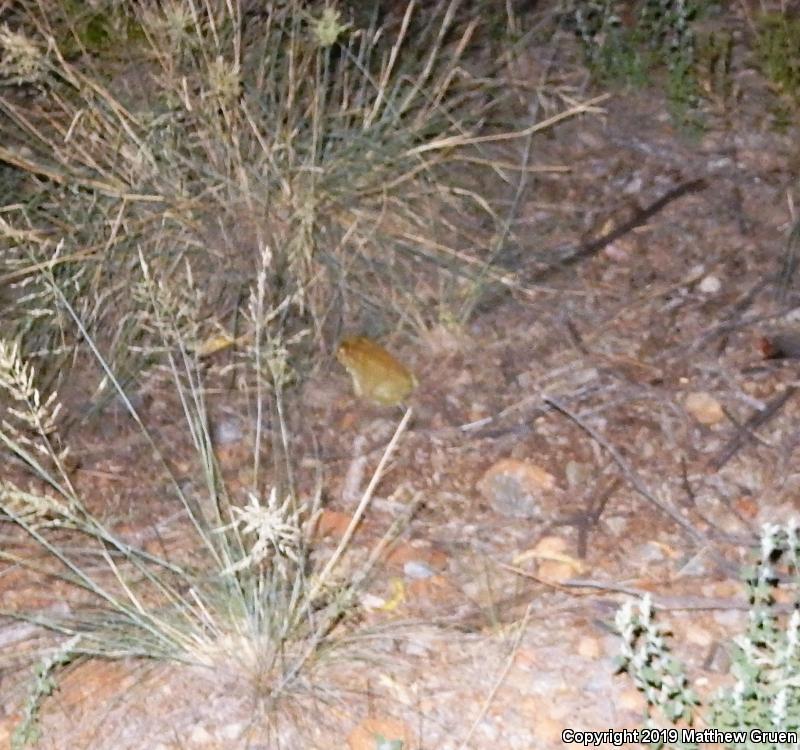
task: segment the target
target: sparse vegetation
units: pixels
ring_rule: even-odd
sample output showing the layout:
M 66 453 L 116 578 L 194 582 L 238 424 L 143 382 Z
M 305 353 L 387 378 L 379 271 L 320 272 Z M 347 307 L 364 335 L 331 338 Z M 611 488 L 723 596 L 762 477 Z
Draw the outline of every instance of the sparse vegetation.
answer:
M 664 124 L 664 102 L 685 131 L 736 127 L 743 26 L 764 77 L 781 97 L 785 126 L 800 97 L 800 24 L 786 14 L 737 15 L 738 28 L 701 32 L 699 22 L 719 4 L 689 0 L 475 3 L 198 0 L 122 3 L 111 0 L 20 0 L 0 8 L 0 448 L 8 467 L 0 476 L 0 562 L 64 597 L 64 608 L 26 609 L 4 600 L 0 616 L 30 623 L 48 640 L 23 658 L 33 679 L 17 695 L 15 749 L 34 745 L 64 671 L 90 659 L 167 663 L 210 671 L 222 685 L 242 685 L 260 718 L 282 720 L 288 703 L 318 720 L 315 701 L 337 703 L 323 679 L 332 655 L 367 653 L 365 620 L 404 608 L 408 591 L 470 600 L 446 625 L 468 630 L 473 643 L 517 631 L 511 653 L 460 746 L 500 736 L 491 706 L 511 669 L 541 670 L 537 648 L 524 642 L 529 616 L 510 628 L 505 606 L 531 593 L 494 584 L 495 571 L 526 564 L 555 563 L 554 586 L 539 568 L 530 582 L 549 628 L 549 596 L 571 596 L 557 576 L 591 568 L 593 535 L 615 535 L 618 548 L 638 514 L 634 489 L 680 527 L 702 541 L 717 508 L 695 488 L 706 444 L 724 447 L 728 422 L 742 431 L 724 462 L 733 464 L 753 436 L 754 450 L 773 450 L 781 441 L 759 435 L 790 399 L 771 401 L 766 365 L 755 379 L 720 360 L 744 328 L 780 315 L 738 287 L 780 255 L 751 235 L 741 183 L 775 200 L 778 159 L 757 171 L 764 135 L 692 152 L 655 143 L 633 132 L 640 122 Z M 625 643 L 621 664 L 647 699 L 650 725 L 800 728 L 799 617 L 776 606 L 775 588 L 798 584 L 798 528 L 766 527 L 760 563 L 749 576 L 751 624 L 733 650 L 732 687 L 707 702 L 694 690 L 649 599 L 627 605 L 617 619 Z M 384 554 L 424 501 L 432 526 L 444 518 L 456 553 L 480 536 L 466 508 L 496 519 L 490 539 L 456 585 L 431 562 L 448 556 L 432 543 L 430 559 L 408 559 L 383 602 L 369 587 Z M 329 367 L 336 343 L 357 341 L 375 353 L 373 338 L 389 331 L 430 345 L 379 371 L 375 386 L 340 352 L 359 392 L 385 409 L 350 446 L 355 423 L 336 382 L 305 391 Z M 579 123 L 539 161 L 534 136 L 610 98 L 584 94 L 591 80 L 601 86 L 661 87 L 657 116 L 617 117 L 611 159 L 603 158 L 604 136 Z M 138 441 L 129 473 L 82 467 L 69 448 L 110 401 Z M 160 516 L 132 529 L 85 490 L 93 478 L 139 484 L 170 512 L 166 526 L 180 538 L 163 540 Z M 447 454 L 451 437 L 468 461 L 507 461 L 521 477 L 509 486 L 536 510 L 524 523 Z M 719 199 L 740 222 L 715 248 L 709 230 L 692 243 L 681 200 L 699 215 L 704 185 L 720 185 Z M 375 685 L 387 688 L 403 713 L 417 712 L 422 737 L 435 696 L 399 685 L 389 671 L 348 683 L 371 712 Z M 386 469 L 412 417 L 408 410 L 393 434 L 390 409 L 417 398 L 422 405 L 408 483 Z M 232 468 L 217 436 L 216 409 L 227 397 L 249 419 Z M 371 749 L 404 750 L 416 730 L 399 720 L 364 728 Z M 340 480 L 349 521 L 322 545 L 317 525 Z M 372 542 L 348 553 L 382 479 L 387 522 L 368 529 Z M 746 527 L 751 472 L 726 499 L 738 515 L 725 529 Z M 503 316 L 476 321 L 500 300 L 530 303 L 512 328 Z M 674 537 L 656 550 L 657 533 L 647 561 L 673 571 Z M 797 322 L 791 241 L 781 291 Z M 609 675 L 599 639 L 591 636 L 574 657 L 598 660 Z M 532 537 L 541 528 L 563 535 L 541 559 Z M 559 403 L 583 431 L 578 438 L 550 418 Z M 430 666 L 434 646 L 416 642 L 408 650 Z M 689 500 L 671 512 L 677 476 Z M 60 406 L 70 387 L 81 392 L 77 409 Z M 683 391 L 712 406 L 702 419 Z M 670 228 L 659 237 L 660 212 L 670 203 Z M 638 451 L 647 452 L 648 471 L 634 471 Z M 786 189 L 786 205 L 796 226 L 795 196 Z M 620 194 L 630 205 L 608 216 Z M 477 673 L 489 674 L 478 647 Z M 675 457 L 679 470 L 657 473 Z M 539 746 L 529 737 L 507 746 Z M 756 423 L 743 406 L 766 416 Z M 387 391 L 386 368 L 397 378 Z
M 1 224 L 10 259 L 0 283 L 13 285 L 15 302 L 9 321 L 27 356 L 46 357 L 47 367 L 75 356 L 80 344 L 40 271 L 57 285 L 106 353 L 114 370 L 125 379 L 138 375 L 157 353 L 136 322 L 135 300 L 124 292 L 142 254 L 154 272 L 166 279 L 185 261 L 190 263 L 197 301 L 197 336 L 203 341 L 248 335 L 237 328 L 239 303 L 265 246 L 271 251 L 267 296 L 290 339 L 306 329 L 312 335 L 291 354 L 293 362 L 322 352 L 343 323 L 369 318 L 372 334 L 399 326 L 425 325 L 428 311 L 416 301 L 436 296 L 440 305 L 471 291 L 469 276 L 452 272 L 456 248 L 437 229 L 467 204 L 486 209 L 482 196 L 442 178 L 442 167 L 484 118 L 492 100 L 470 75 L 460 59 L 477 26 L 456 14 L 456 3 L 439 2 L 420 23 L 411 6 L 397 21 L 394 40 L 379 27 L 355 28 L 333 7 L 288 1 L 257 10 L 244 5 L 176 0 L 162 5 L 94 3 L 91 12 L 81 3 L 23 4 L 3 28 L 2 160 L 16 169 Z
M 617 625 L 623 639 L 620 668 L 628 673 L 647 698 L 647 726 L 674 726 L 712 727 L 721 730 L 769 730 L 800 731 L 800 654 L 797 649 L 800 630 L 800 611 L 795 607 L 789 615 L 779 612 L 776 594 L 779 588 L 793 590 L 800 584 L 800 540 L 797 522 L 791 522 L 784 528 L 769 524 L 763 529 L 758 563 L 746 578 L 750 606 L 748 630 L 734 641 L 730 674 L 735 683 L 721 691 L 703 707 L 682 666 L 671 654 L 667 642 L 668 630 L 657 622 L 651 598 L 646 598 L 635 604 L 629 600 L 617 614 Z M 760 747 L 777 750 L 783 745 L 748 741 L 735 747 Z M 679 742 L 674 746 L 696 748 L 696 744 Z
M 425 322 L 420 266 L 429 269 L 423 281 L 444 296 L 467 283 L 450 271 L 452 249 L 436 232 L 447 212 L 469 203 L 487 208 L 481 196 L 441 180 L 440 169 L 454 149 L 468 142 L 485 113 L 485 82 L 477 87 L 460 58 L 477 25 L 456 15 L 456 3 L 441 2 L 421 24 L 410 5 L 389 40 L 381 27 L 356 28 L 330 4 L 275 3 L 256 10 L 241 3 L 177 1 L 158 4 L 20 3 L 0 30 L 3 122 L 0 158 L 7 166 L 1 223 L 4 260 L 0 283 L 12 289 L 0 362 L 0 385 L 9 403 L 0 437 L 6 448 L 34 474 L 37 488 L 26 491 L 4 479 L 0 488 L 0 510 L 51 559 L 45 572 L 80 592 L 69 615 L 33 617 L 51 631 L 68 637 L 66 650 L 39 671 L 17 743 L 35 738 L 39 699 L 47 695 L 57 666 L 84 656 L 153 658 L 201 664 L 248 680 L 261 701 L 274 702 L 303 683 L 339 623 L 346 618 L 388 535 L 363 568 L 334 583 L 334 573 L 383 469 L 376 473 L 343 541 L 328 560 L 311 559 L 312 540 L 321 494 L 301 499 L 295 486 L 284 400 L 291 382 L 310 369 L 344 322 L 368 316 L 375 330 Z M 88 508 L 71 481 L 54 386 L 45 399 L 33 368 L 58 375 L 60 363 L 95 362 L 104 392 L 119 400 L 147 439 L 154 459 L 196 534 L 187 556 L 154 554 L 124 540 Z M 256 430 L 248 502 L 233 501 L 222 479 L 210 432 L 205 390 L 215 371 L 204 358 L 224 348 L 236 348 L 236 366 L 254 397 L 256 416 L 272 413 L 272 464 L 264 467 L 266 434 Z M 196 454 L 200 494 L 182 486 L 128 393 L 153 366 L 162 366 L 172 380 Z M 414 52 L 404 52 L 413 32 Z
M 647 0 L 638 4 L 638 12 L 615 0 L 600 0 L 587 3 L 577 3 L 573 12 L 575 25 L 589 65 L 596 77 L 607 83 L 641 86 L 665 70 L 664 91 L 674 117 L 684 126 L 695 128 L 699 125 L 697 109 L 700 101 L 696 62 L 696 40 L 692 25 L 698 11 L 697 3 L 687 0 Z
M 18 747 L 35 737 L 39 703 L 52 689 L 55 670 L 62 664 L 87 656 L 119 659 L 127 656 L 178 661 L 212 668 L 223 678 L 247 682 L 259 700 L 273 706 L 288 693 L 300 692 L 320 653 L 335 647 L 334 628 L 353 611 L 354 602 L 373 565 L 396 528 L 382 540 L 365 565 L 346 580 L 335 582 L 334 573 L 349 540 L 348 535 L 328 560 L 311 559 L 311 549 L 320 496 L 299 499 L 288 474 L 278 486 L 266 491 L 258 469 L 263 437 L 253 444 L 254 482 L 246 503 L 234 503 L 221 477 L 210 434 L 202 374 L 197 357 L 186 349 L 181 325 L 193 317 L 152 277 L 143 259 L 143 285 L 157 329 L 164 337 L 175 387 L 185 408 L 186 427 L 194 440 L 205 492 L 190 493 L 174 478 L 162 446 L 158 446 L 104 361 L 108 377 L 149 441 L 155 461 L 172 481 L 172 492 L 186 514 L 196 542 L 186 549 L 159 556 L 125 540 L 88 508 L 74 488 L 65 464 L 67 452 L 60 444 L 56 421 L 59 409 L 55 396 L 41 397 L 32 367 L 23 361 L 18 346 L 3 343 L 0 349 L 0 388 L 12 400 L 0 436 L 4 446 L 36 475 L 37 489 L 23 490 L 5 479 L 0 486 L 0 511 L 46 553 L 49 563 L 44 567 L 3 550 L 0 557 L 67 584 L 75 597 L 64 615 L 2 611 L 4 616 L 30 618 L 43 627 L 69 639 L 38 668 L 23 722 L 17 732 Z M 259 385 L 258 403 L 268 398 L 281 403 L 287 351 L 274 339 L 262 348 L 258 342 L 249 349 Z M 255 341 L 263 342 L 268 255 L 264 253 L 264 265 L 249 299 Z M 360 521 L 382 470 L 382 463 L 353 517 L 351 528 Z M 286 425 L 281 420 L 282 440 L 286 441 Z M 206 562 L 198 567 L 193 561 L 198 555 Z
M 777 107 L 776 120 L 785 125 L 792 121 L 792 112 L 796 113 L 800 100 L 800 18 L 793 18 L 783 13 L 765 14 L 757 20 L 756 50 L 764 74 L 784 103 L 782 107 Z

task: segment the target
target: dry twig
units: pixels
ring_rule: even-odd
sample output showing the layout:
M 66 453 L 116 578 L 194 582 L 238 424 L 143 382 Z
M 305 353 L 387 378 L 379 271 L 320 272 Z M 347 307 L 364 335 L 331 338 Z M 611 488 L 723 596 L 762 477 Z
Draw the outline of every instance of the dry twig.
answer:
M 718 471 L 748 442 L 754 439 L 754 431 L 770 421 L 794 395 L 797 390 L 797 386 L 789 386 L 786 390 L 768 402 L 763 410 L 756 411 L 745 423 L 738 428 L 735 434 L 718 454 L 709 462 L 708 467 L 714 471 Z

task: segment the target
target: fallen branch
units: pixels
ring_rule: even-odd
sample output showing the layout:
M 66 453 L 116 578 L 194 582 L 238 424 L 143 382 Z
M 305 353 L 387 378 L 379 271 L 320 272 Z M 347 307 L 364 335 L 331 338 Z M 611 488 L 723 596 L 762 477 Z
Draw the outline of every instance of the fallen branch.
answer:
M 789 400 L 793 397 L 797 390 L 797 386 L 789 386 L 786 390 L 768 402 L 764 409 L 756 412 L 742 425 L 738 428 L 736 433 L 715 458 L 709 462 L 708 468 L 718 472 L 746 443 L 754 439 L 754 431 L 762 426 L 772 419 Z
M 563 269 L 595 255 L 606 247 L 646 222 L 671 202 L 687 194 L 703 190 L 708 186 L 704 179 L 700 178 L 684 182 L 675 187 L 650 205 L 640 210 L 629 220 L 597 238 L 579 247 L 571 254 L 561 259 L 552 265 L 535 274 L 530 281 L 537 282 L 545 281 Z
M 688 521 L 676 510 L 652 494 L 635 471 L 631 468 L 615 447 L 608 442 L 605 438 L 567 407 L 552 397 L 544 396 L 543 401 L 575 423 L 603 448 L 607 451 L 636 491 L 670 518 L 696 540 L 705 543 L 709 541 Z

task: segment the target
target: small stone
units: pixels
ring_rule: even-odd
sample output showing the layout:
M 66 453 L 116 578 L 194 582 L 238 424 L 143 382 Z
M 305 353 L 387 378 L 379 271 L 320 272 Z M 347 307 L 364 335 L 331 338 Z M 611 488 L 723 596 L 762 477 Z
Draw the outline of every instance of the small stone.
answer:
M 665 552 L 664 547 L 654 541 L 650 540 L 636 547 L 632 557 L 639 565 L 648 564 L 653 564 L 665 561 Z
M 434 571 L 427 565 L 419 561 L 412 560 L 407 562 L 403 566 L 403 570 L 405 577 L 414 580 L 420 580 L 429 578 L 434 575 Z
M 556 536 L 546 536 L 537 543 L 534 548 L 521 553 L 514 558 L 514 564 L 518 565 L 528 560 L 532 559 L 537 561 L 537 575 L 544 580 L 557 583 L 572 578 L 585 572 L 585 566 L 583 562 L 568 554 L 569 543 L 566 539 Z
M 703 586 L 701 590 L 702 596 L 709 598 L 719 597 L 720 598 L 744 598 L 746 594 L 746 590 L 744 585 L 741 581 L 730 579 L 726 579 L 719 581 L 713 581 Z
M 732 662 L 730 654 L 728 650 L 721 642 L 717 641 L 710 646 L 704 661 L 704 667 L 710 672 L 726 675 L 730 673 L 730 669 Z
M 532 550 L 532 555 L 536 557 L 543 558 L 558 556 L 564 556 L 569 548 L 569 543 L 565 538 L 557 536 L 551 535 L 541 538 Z
M 617 263 L 629 263 L 631 256 L 627 249 L 620 244 L 612 242 L 603 250 L 603 253 L 608 259 Z
M 244 722 L 234 722 L 222 726 L 217 732 L 218 737 L 227 741 L 231 742 L 241 738 L 247 729 L 247 724 Z
M 383 597 L 378 596 L 370 593 L 364 593 L 359 600 L 361 606 L 365 611 L 369 612 L 381 610 L 386 606 L 387 600 Z
M 386 556 L 386 562 L 393 568 L 402 567 L 405 573 L 405 566 L 411 563 L 425 567 L 435 572 L 441 572 L 446 568 L 449 558 L 443 551 L 423 540 L 414 540 L 410 542 L 401 542 Z
M 596 638 L 589 636 L 582 636 L 579 640 L 577 647 L 577 652 L 580 657 L 587 659 L 596 660 L 600 658 L 602 654 L 602 647 L 600 641 Z
M 686 629 L 685 638 L 687 642 L 708 649 L 714 641 L 714 638 L 710 632 L 705 628 L 696 624 L 692 624 Z
M 591 479 L 591 470 L 589 465 L 571 460 L 567 462 L 565 469 L 565 474 L 569 487 L 572 489 L 586 485 Z
M 643 180 L 641 175 L 635 175 L 623 188 L 623 193 L 630 195 L 637 195 L 641 192 L 643 185 Z
M 314 525 L 314 538 L 321 539 L 330 536 L 337 538 L 343 537 L 351 521 L 351 515 L 327 509 L 322 509 Z
M 560 583 L 581 574 L 585 570 L 582 566 L 577 568 L 569 562 L 550 560 L 543 560 L 537 567 L 537 575 L 543 581 L 554 583 Z
M 545 515 L 545 499 L 550 496 L 551 501 L 557 493 L 555 477 L 539 466 L 515 459 L 503 459 L 494 464 L 484 475 L 477 485 L 479 489 L 495 511 L 505 516 L 516 518 L 530 518 Z
M 705 392 L 694 392 L 688 394 L 684 402 L 687 410 L 697 421 L 704 425 L 713 425 L 723 420 L 725 416 L 720 403 L 712 396 Z
M 716 294 L 722 289 L 722 283 L 715 275 L 706 275 L 700 282 L 698 286 L 699 291 L 705 294 Z
M 748 520 L 754 520 L 758 515 L 760 509 L 758 504 L 752 497 L 746 496 L 742 496 L 733 501 L 733 508 L 739 515 Z
M 604 518 L 604 524 L 611 534 L 617 537 L 627 532 L 629 521 L 627 517 L 619 515 L 609 515 Z
M 243 436 L 243 432 L 241 422 L 239 418 L 233 415 L 225 415 L 214 424 L 212 433 L 215 444 L 222 446 L 233 444 L 241 440 Z

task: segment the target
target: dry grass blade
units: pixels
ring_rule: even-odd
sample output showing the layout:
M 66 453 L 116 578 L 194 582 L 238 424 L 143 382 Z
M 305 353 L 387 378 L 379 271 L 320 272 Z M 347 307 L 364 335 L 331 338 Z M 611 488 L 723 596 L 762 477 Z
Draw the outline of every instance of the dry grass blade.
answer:
M 339 562 L 343 553 L 349 544 L 356 529 L 361 521 L 386 466 L 399 441 L 400 437 L 407 426 L 412 414 L 412 410 L 408 409 L 395 431 L 391 440 L 387 446 L 375 471 L 367 487 L 364 492 L 343 536 L 335 551 L 326 564 L 319 576 L 318 582 L 312 592 L 312 599 L 325 584 L 328 578 Z

